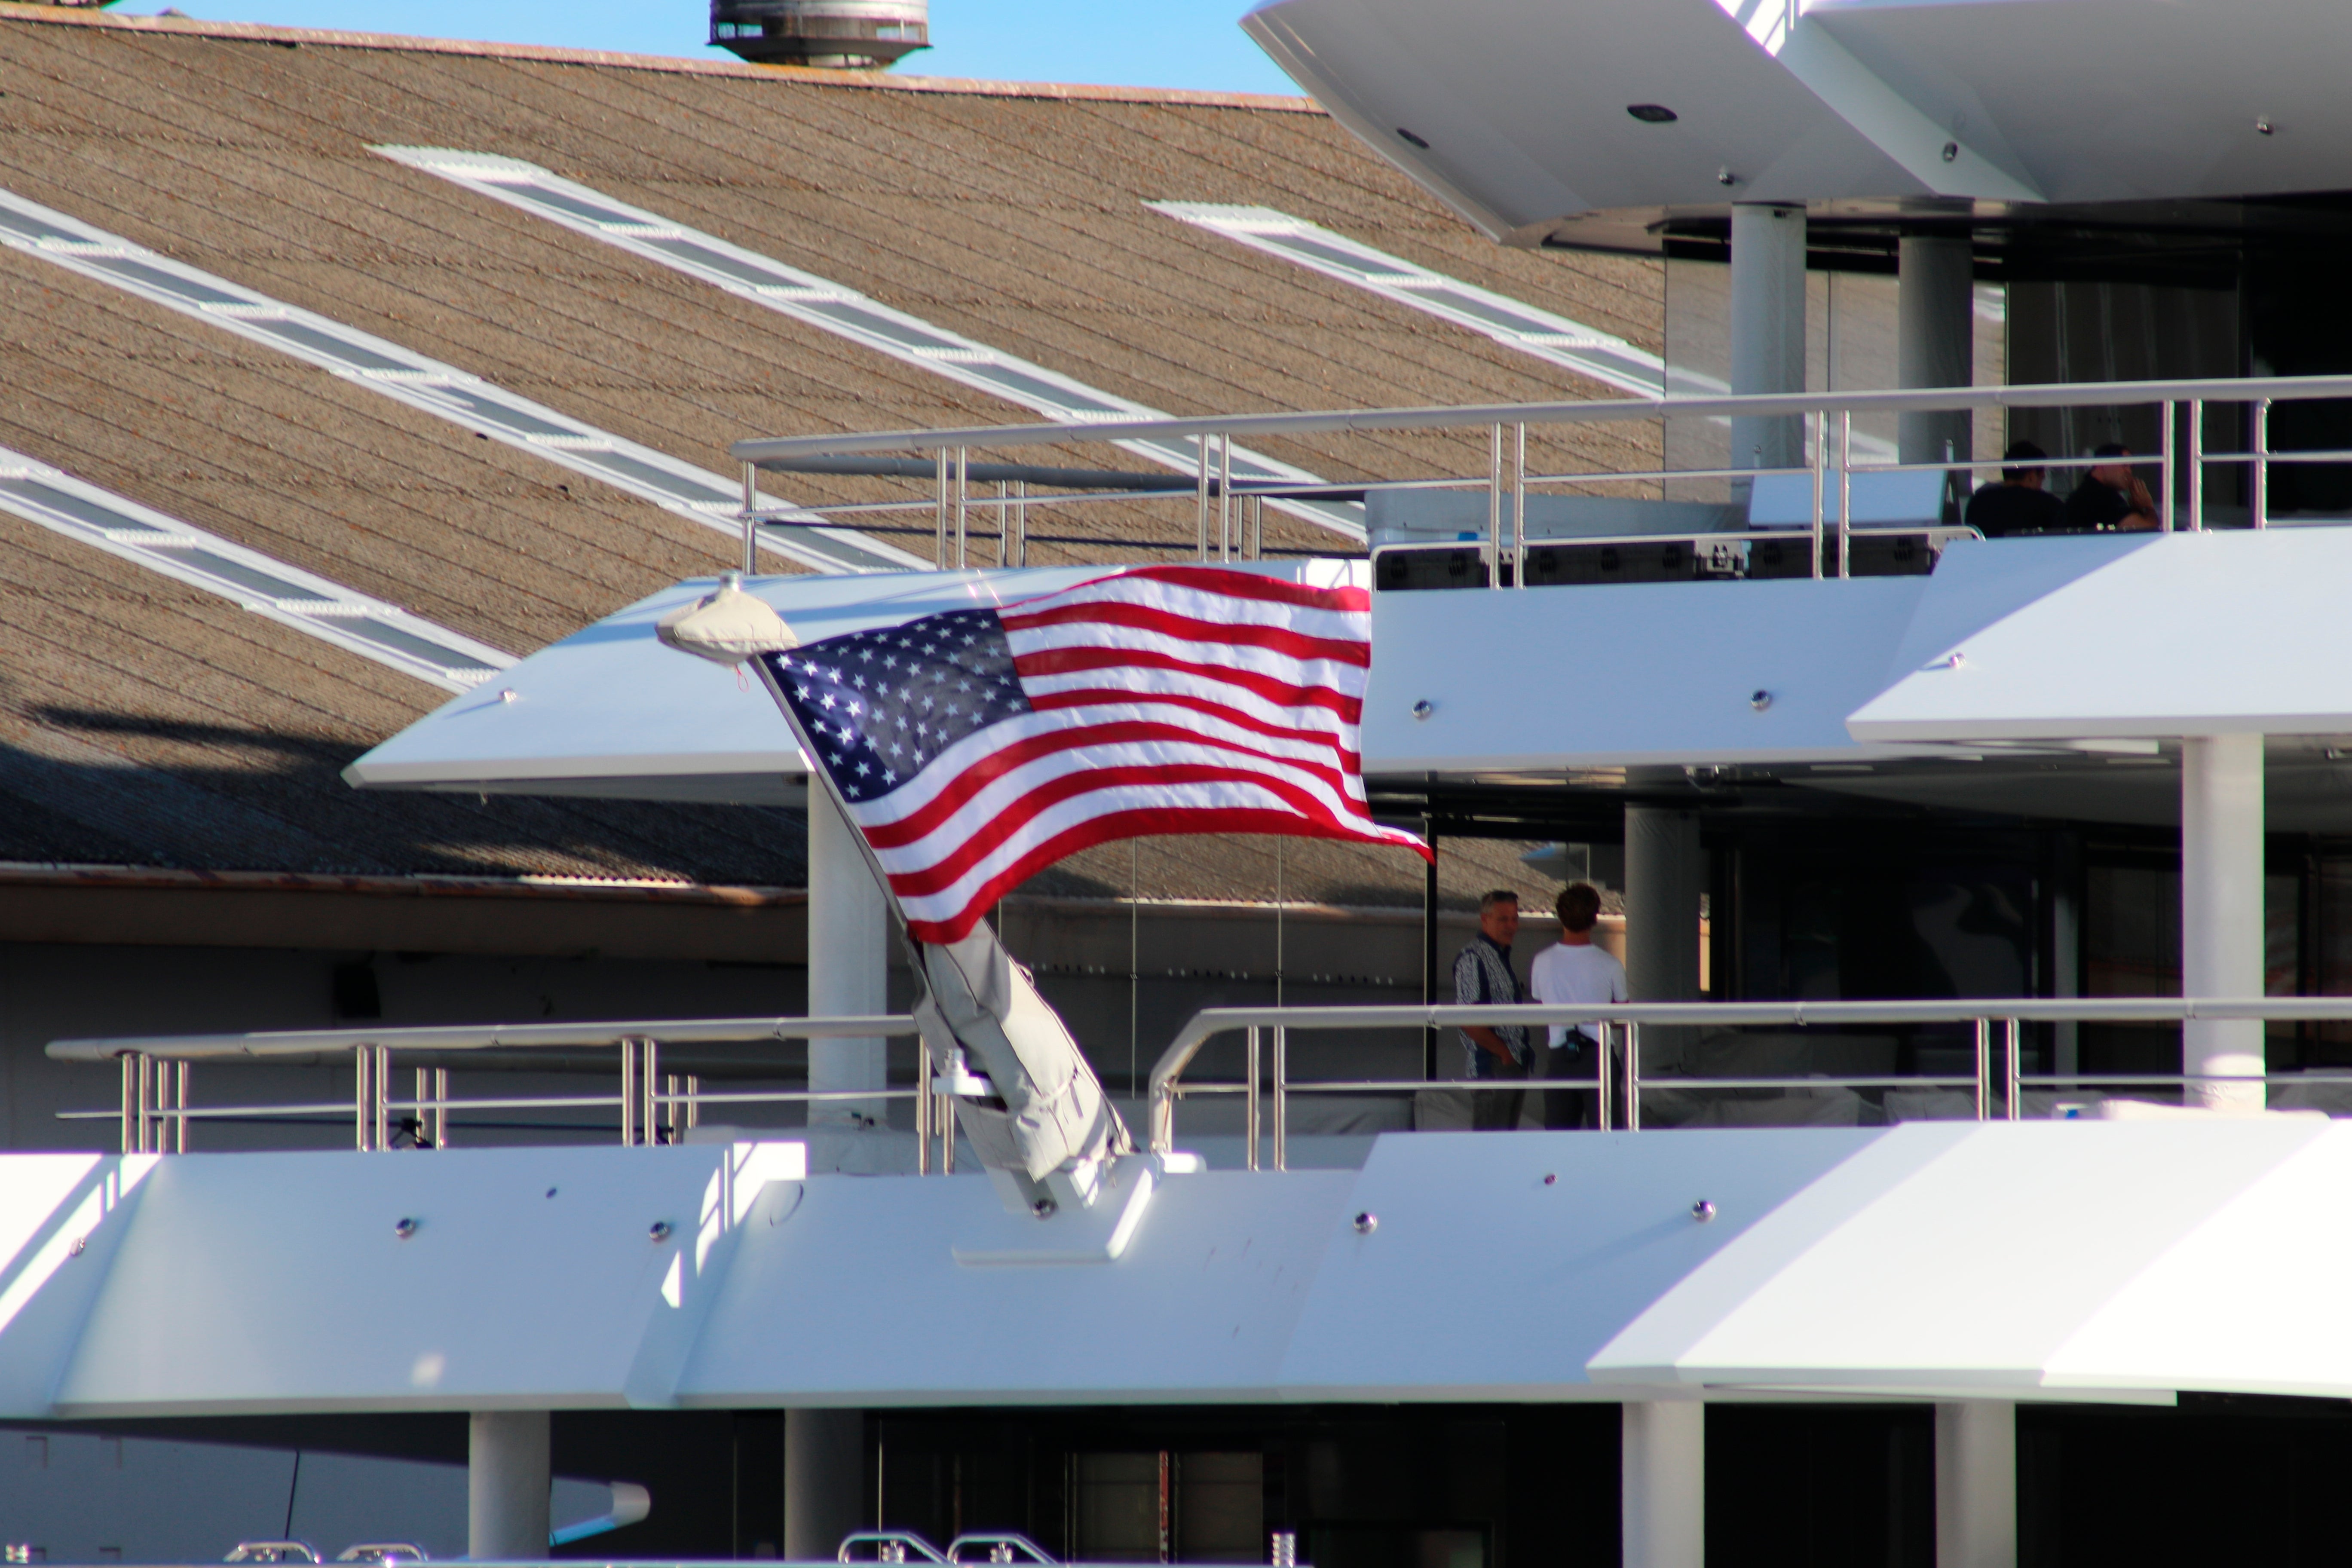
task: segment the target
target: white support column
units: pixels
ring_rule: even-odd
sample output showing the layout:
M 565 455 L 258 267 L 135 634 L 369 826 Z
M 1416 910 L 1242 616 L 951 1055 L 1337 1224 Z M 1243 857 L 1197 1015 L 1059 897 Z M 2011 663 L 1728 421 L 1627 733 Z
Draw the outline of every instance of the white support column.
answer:
M 1634 1001 L 1675 1002 L 1699 1000 L 1701 897 L 1706 886 L 1706 864 L 1696 814 L 1667 807 L 1629 806 L 1625 810 L 1624 901 L 1627 988 Z M 1687 1028 L 1652 1026 L 1642 1029 L 1643 1071 L 1679 1065 L 1690 1032 Z
M 474 1412 L 469 1418 L 468 1500 L 468 1557 L 477 1560 L 542 1560 L 549 1556 L 551 1522 L 551 1417 L 546 1411 Z
M 2181 914 L 2184 994 L 2192 997 L 2256 997 L 2264 990 L 2264 819 L 2263 738 L 2258 734 L 2186 738 L 2182 760 Z M 2192 1074 L 2224 1074 L 2252 1081 L 2192 1085 L 2186 1102 L 2218 1110 L 2259 1110 L 2266 1104 L 2264 1029 L 2259 1020 L 2196 1019 L 2184 1031 L 2184 1071 Z
M 1941 1403 L 1935 1407 L 1935 1447 L 1937 1568 L 2016 1568 L 2018 1554 L 2015 1405 L 2006 1401 Z
M 808 1004 L 811 1016 L 878 1015 L 887 1012 L 888 920 L 885 899 L 850 825 L 821 786 L 809 790 Z M 878 1037 L 811 1040 L 811 1089 L 824 1091 L 877 1089 L 887 1087 L 886 1043 Z M 887 1100 L 815 1101 L 809 1111 L 812 1124 L 873 1125 L 884 1121 Z
M 1900 388 L 1965 387 L 1973 381 L 1974 315 L 1972 243 L 1964 236 L 1909 236 L 1899 239 L 1897 378 Z M 1948 440 L 1955 460 L 1972 457 L 1972 417 L 1967 410 L 1906 413 L 1899 416 L 1900 461 L 1908 463 L 1944 461 Z
M 1622 1406 L 1622 1534 L 1623 1568 L 1705 1568 L 1705 1405 L 1696 1401 L 1628 1403 Z
M 832 1561 L 845 1535 L 873 1523 L 864 1493 L 864 1413 L 853 1409 L 790 1409 L 785 1412 L 783 1558 L 790 1562 L 809 1563 Z
M 1738 395 L 1803 392 L 1806 370 L 1806 214 L 1802 208 L 1739 203 L 1732 207 L 1731 287 L 1731 390 Z M 1732 421 L 1730 468 L 1802 468 L 1806 461 L 1802 416 L 1766 417 L 1737 416 Z M 1735 489 L 1735 499 L 1744 500 L 1744 481 Z

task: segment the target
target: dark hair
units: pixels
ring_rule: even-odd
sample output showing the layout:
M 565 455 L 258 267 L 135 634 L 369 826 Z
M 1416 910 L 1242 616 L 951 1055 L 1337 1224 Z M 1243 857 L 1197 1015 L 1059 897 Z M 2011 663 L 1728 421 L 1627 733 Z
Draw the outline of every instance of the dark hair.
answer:
M 1519 895 L 1514 889 L 1499 889 L 1488 891 L 1482 895 L 1479 904 L 1479 911 L 1482 915 L 1497 904 L 1509 903 L 1515 906 L 1519 902 Z
M 2005 466 L 2001 471 L 2003 480 L 2013 483 L 2021 482 L 2029 473 L 2045 471 L 2042 466 L 2049 455 L 2035 443 L 2030 440 L 2021 439 L 2011 444 L 2004 454 L 2004 462 L 2014 466 Z
M 1563 930 L 1572 933 L 1589 932 L 1595 925 L 1601 908 L 1601 895 L 1590 883 L 1577 882 L 1564 888 L 1556 900 L 1556 910 Z
M 2123 443 L 2109 441 L 2095 447 L 2091 455 L 2095 458 L 2124 458 L 2131 455 L 2128 448 Z

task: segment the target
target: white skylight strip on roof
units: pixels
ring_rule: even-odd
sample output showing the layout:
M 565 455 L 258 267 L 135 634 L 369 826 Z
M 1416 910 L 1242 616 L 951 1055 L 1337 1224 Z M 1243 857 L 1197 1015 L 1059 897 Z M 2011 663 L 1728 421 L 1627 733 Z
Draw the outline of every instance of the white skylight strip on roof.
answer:
M 1145 205 L 1163 214 L 1462 327 L 1635 396 L 1660 397 L 1666 392 L 1666 368 L 1663 360 L 1612 334 L 1440 274 L 1276 209 L 1259 206 L 1181 202 L 1157 202 Z
M 740 534 L 739 482 L 604 432 L 451 366 L 322 316 L 302 310 L 148 250 L 5 190 L 0 190 L 0 243 L 315 364 L 353 384 L 610 485 L 719 531 Z M 761 536 L 767 546 L 821 573 L 896 571 L 931 564 L 890 545 L 847 529 L 793 529 L 784 536 Z M 812 522 L 815 514 L 762 497 L 762 509 Z
M 885 354 L 1062 422 L 1167 417 L 1160 411 L 1116 395 L 888 307 L 856 290 L 739 247 L 562 177 L 534 163 L 496 155 L 436 148 L 376 146 L 374 152 L 681 272 Z M 1352 503 L 1270 499 L 1267 504 L 1359 542 L 1364 537 L 1361 506 Z M 1231 458 L 1234 479 L 1317 484 L 1325 482 L 1309 472 L 1236 446 Z M 1200 457 L 1193 441 L 1118 442 L 1121 448 L 1180 472 L 1195 473 Z
M 185 523 L 5 447 L 0 447 L 0 509 L 50 531 L 233 601 L 251 612 L 447 690 L 464 692 L 516 662 L 513 656 L 388 604 Z

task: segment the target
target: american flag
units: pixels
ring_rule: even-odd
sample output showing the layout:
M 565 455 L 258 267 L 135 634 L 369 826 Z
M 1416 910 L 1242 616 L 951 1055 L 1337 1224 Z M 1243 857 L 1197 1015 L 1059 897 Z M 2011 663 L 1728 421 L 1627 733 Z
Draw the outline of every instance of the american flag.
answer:
M 1360 587 L 1308 587 L 1259 574 L 1211 567 L 1154 567 L 1121 572 L 1007 606 L 941 613 L 763 656 L 776 685 L 875 853 L 917 941 L 960 942 L 1003 894 L 1045 867 L 1092 844 L 1149 835 L 1254 833 L 1344 838 L 1430 852 L 1413 835 L 1372 821 L 1361 783 L 1359 731 L 1370 653 L 1368 594 Z

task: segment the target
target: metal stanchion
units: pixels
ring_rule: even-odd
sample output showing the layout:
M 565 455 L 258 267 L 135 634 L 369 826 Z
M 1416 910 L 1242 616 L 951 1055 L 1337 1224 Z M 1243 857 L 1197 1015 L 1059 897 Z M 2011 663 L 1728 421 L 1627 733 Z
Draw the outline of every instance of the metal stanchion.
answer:
M 1514 586 L 1518 589 L 1527 587 L 1526 483 L 1527 465 L 1527 425 L 1522 421 L 1517 425 L 1513 479 L 1513 548 Z
M 370 1148 L 371 1100 L 368 1081 L 373 1067 L 373 1053 L 371 1047 L 362 1044 L 353 1049 L 354 1081 L 354 1147 L 362 1152 Z
M 1229 435 L 1221 434 L 1217 437 L 1219 458 L 1218 493 L 1218 529 L 1220 561 L 1230 563 L 1234 557 L 1238 525 L 1233 504 L 1231 483 L 1231 442 Z
M 390 1083 L 392 1052 L 388 1046 L 373 1047 L 374 1063 L 371 1075 L 371 1118 L 373 1125 L 373 1147 L 379 1151 L 390 1148 Z
M 1287 1117 L 1286 1112 L 1286 1054 L 1287 1026 L 1276 1026 L 1273 1031 L 1273 1079 L 1271 1090 L 1273 1126 L 1273 1161 L 1276 1172 L 1286 1171 Z
M 2252 420 L 2253 451 L 2252 494 L 2252 526 L 2257 530 L 2266 529 L 2269 497 L 2269 446 L 2268 426 L 2272 400 L 2263 397 L 2255 403 Z
M 1842 411 L 1840 417 L 1839 509 L 1837 532 L 1837 576 L 1841 579 L 1850 578 L 1850 533 L 1852 522 L 1852 416 L 1851 411 Z
M 189 1119 L 187 1115 L 192 1064 L 184 1060 L 174 1064 L 176 1085 L 176 1108 L 180 1114 L 176 1117 L 173 1139 L 173 1152 L 184 1154 L 188 1152 Z
M 1500 536 L 1502 524 L 1503 426 L 1498 423 L 1490 427 L 1490 453 L 1488 493 L 1488 521 L 1486 532 L 1485 550 L 1489 588 L 1499 588 L 1503 549 Z
M 1638 1131 L 1642 1127 L 1640 1040 L 1640 1025 L 1629 1021 L 1625 1026 L 1625 1069 L 1624 1116 L 1626 1131 Z
M 2005 1097 L 2008 1121 L 2015 1121 L 2023 1117 L 2021 1025 L 2017 1018 L 2003 1019 L 2005 1067 Z
M 967 566 L 967 548 L 969 498 L 967 449 L 959 446 L 954 454 L 955 480 L 954 523 L 954 564 L 959 570 Z
M 2175 477 L 2176 404 L 2166 400 L 2161 405 L 2160 476 L 2162 489 L 2160 503 L 2160 531 L 2174 531 L 2176 480 Z
M 2187 465 L 2189 511 L 2188 531 L 2201 531 L 2203 528 L 2203 442 L 2202 421 L 2204 405 L 2202 399 L 2191 399 L 2188 401 L 2189 421 L 2189 448 Z
M 634 1121 L 636 1095 L 636 1077 L 638 1063 L 638 1041 L 634 1038 L 624 1038 L 620 1047 L 621 1079 L 619 1099 L 620 1115 L 620 1142 L 624 1147 L 633 1146 L 635 1141 Z
M 1612 1085 L 1613 1073 L 1612 1059 L 1617 1047 L 1619 1026 L 1613 1021 L 1602 1020 L 1599 1022 L 1600 1034 L 1597 1047 L 1596 1071 L 1596 1119 L 1599 1130 L 1610 1130 L 1612 1122 Z
M 1209 437 L 1202 436 L 1196 438 L 1197 474 L 1196 479 L 1196 502 L 1197 559 L 1202 564 L 1209 562 L 1210 479 Z
M 930 1058 L 928 1044 L 919 1037 L 916 1043 L 915 1101 L 915 1129 L 918 1144 L 918 1175 L 929 1175 L 931 1168 L 931 1146 L 934 1099 Z
M 1256 1026 L 1246 1028 L 1244 1111 L 1245 1168 L 1255 1172 L 1260 1166 L 1259 1139 L 1260 1133 L 1259 1087 L 1261 1032 Z
M 747 577 L 755 574 L 757 566 L 756 513 L 757 508 L 756 469 L 754 465 L 748 462 L 742 465 L 742 498 L 743 521 L 741 569 Z
M 950 479 L 950 458 L 947 448 L 941 447 L 935 454 L 937 489 L 935 511 L 935 564 L 943 571 L 948 563 L 948 542 Z
M 1826 510 L 1829 428 L 1828 410 L 1824 409 L 1816 415 L 1811 516 L 1811 576 L 1818 580 L 1824 574 L 1824 523 Z
M 1989 1119 L 1990 1066 L 1990 1021 L 1982 1017 L 1973 1020 L 1976 1068 L 1976 1119 L 1981 1121 Z

